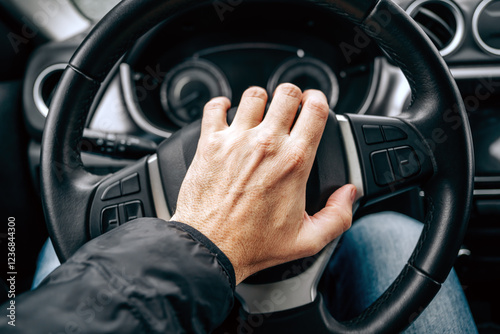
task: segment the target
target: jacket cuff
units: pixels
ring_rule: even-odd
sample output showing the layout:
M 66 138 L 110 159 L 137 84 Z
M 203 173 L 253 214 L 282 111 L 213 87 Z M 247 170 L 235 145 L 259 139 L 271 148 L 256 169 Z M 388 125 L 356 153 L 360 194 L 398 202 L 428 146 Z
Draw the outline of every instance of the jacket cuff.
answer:
M 219 263 L 228 277 L 231 287 L 234 290 L 236 286 L 236 281 L 234 268 L 228 257 L 208 238 L 203 234 L 199 231 L 191 226 L 180 222 L 174 221 L 168 221 L 168 223 L 172 224 L 178 228 L 189 234 L 193 239 L 207 248 L 211 253 L 215 255 Z

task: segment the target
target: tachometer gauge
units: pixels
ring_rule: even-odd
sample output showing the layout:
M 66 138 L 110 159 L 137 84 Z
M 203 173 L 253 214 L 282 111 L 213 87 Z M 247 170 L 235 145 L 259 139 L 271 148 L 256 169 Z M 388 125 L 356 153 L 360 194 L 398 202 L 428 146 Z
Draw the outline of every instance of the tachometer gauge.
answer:
M 338 81 L 335 75 L 328 65 L 317 59 L 309 57 L 297 58 L 290 59 L 281 64 L 275 71 L 268 82 L 268 91 L 271 95 L 278 85 L 284 83 L 293 83 L 304 91 L 310 89 L 316 89 L 325 93 L 329 102 L 330 108 L 334 108 L 338 102 L 339 94 L 339 86 Z
M 231 99 L 231 90 L 225 75 L 212 63 L 208 61 L 200 59 L 192 59 L 182 63 L 171 70 L 166 76 L 161 88 L 161 99 L 162 105 L 169 118 L 177 125 L 183 126 L 201 118 L 204 106 L 211 99 L 218 96 L 225 96 Z

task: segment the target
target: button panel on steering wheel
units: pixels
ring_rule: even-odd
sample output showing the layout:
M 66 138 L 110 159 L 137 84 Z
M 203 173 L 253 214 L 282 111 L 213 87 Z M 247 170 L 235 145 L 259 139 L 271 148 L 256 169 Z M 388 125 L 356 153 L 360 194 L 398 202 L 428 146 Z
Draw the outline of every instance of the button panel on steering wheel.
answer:
M 421 136 L 417 131 L 400 119 L 388 117 L 345 115 L 350 121 L 357 143 L 360 162 L 364 171 L 365 196 L 364 200 L 368 203 L 382 199 L 386 195 L 393 195 L 420 184 L 433 173 L 432 155 Z
M 91 238 L 94 238 L 132 220 L 143 217 L 155 217 L 155 210 L 152 204 L 151 191 L 149 187 L 148 176 L 147 157 L 142 159 L 135 164 L 116 173 L 107 178 L 98 186 L 90 212 L 89 226 Z

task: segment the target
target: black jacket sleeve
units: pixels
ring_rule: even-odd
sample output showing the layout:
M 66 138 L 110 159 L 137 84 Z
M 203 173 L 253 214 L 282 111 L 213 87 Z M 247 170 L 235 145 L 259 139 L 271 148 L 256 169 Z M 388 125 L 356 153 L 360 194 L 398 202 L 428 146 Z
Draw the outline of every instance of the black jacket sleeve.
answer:
M 209 240 L 199 232 L 184 224 L 153 219 L 139 219 L 109 232 L 83 246 L 75 255 L 46 278 L 38 289 L 25 293 L 15 299 L 16 315 L 15 327 L 8 324 L 9 319 L 4 315 L 0 325 L 0 333 L 208 333 L 223 322 L 233 306 L 235 279 L 233 267 L 226 256 Z M 6 311 L 7 303 L 1 308 Z

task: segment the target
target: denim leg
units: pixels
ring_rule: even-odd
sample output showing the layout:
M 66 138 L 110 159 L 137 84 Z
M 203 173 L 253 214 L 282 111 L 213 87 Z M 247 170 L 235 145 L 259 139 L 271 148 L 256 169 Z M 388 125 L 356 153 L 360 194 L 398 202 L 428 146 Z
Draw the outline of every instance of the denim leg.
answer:
M 47 239 L 40 252 L 37 261 L 37 266 L 32 285 L 31 289 L 36 289 L 46 276 L 47 276 L 61 264 L 56 254 L 52 243 L 50 239 Z
M 407 262 L 416 244 L 424 224 L 398 213 L 387 212 L 367 216 L 354 223 L 351 229 L 345 233 L 338 248 L 327 269 L 326 278 L 328 286 L 326 291 L 328 306 L 335 318 L 341 321 L 349 320 L 358 315 L 379 297 L 395 279 Z M 417 319 L 404 333 L 478 333 L 466 299 L 456 274 L 453 270 L 432 302 Z

